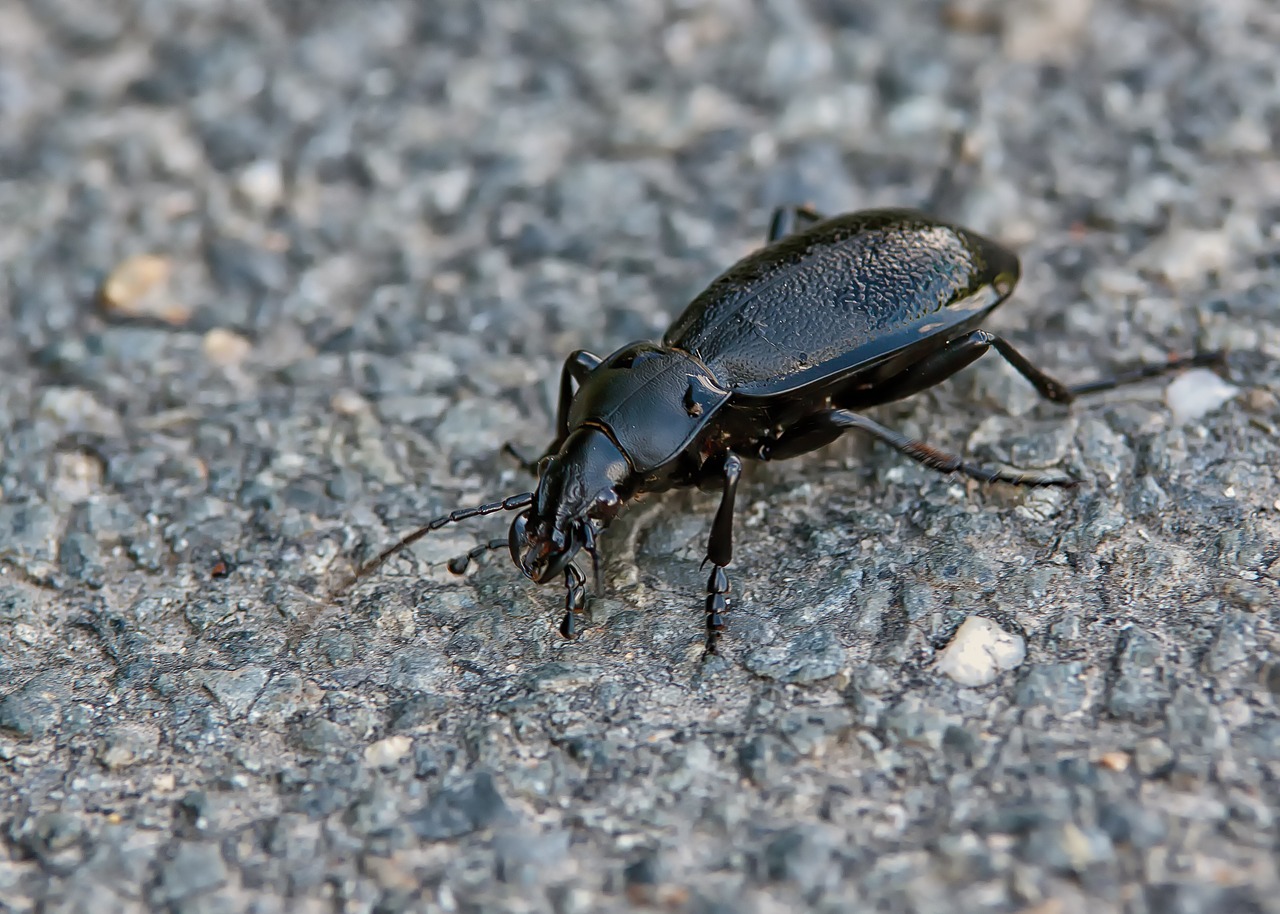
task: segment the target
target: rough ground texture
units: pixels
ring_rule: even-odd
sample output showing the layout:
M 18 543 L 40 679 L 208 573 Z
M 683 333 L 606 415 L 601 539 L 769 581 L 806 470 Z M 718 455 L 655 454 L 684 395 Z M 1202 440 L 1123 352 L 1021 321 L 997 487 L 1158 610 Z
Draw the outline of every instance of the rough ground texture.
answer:
M 1280 10 L 1272 0 L 989 2 L 709 2 L 10 0 L 0 8 L 0 908 L 7 912 L 589 912 L 647 907 L 682 912 L 1247 912 L 1280 910 L 1276 820 L 1279 790 L 1280 358 Z M 760 242 L 772 204 L 809 199 L 828 210 L 920 201 L 947 160 L 948 136 L 963 124 L 969 133 L 949 214 L 1018 248 L 1024 284 L 990 325 L 1067 381 L 1176 350 L 1229 345 L 1236 398 L 1199 419 L 1174 420 L 1160 380 L 1063 408 L 1046 405 L 994 357 L 937 389 L 875 413 L 879 421 L 993 462 L 1064 469 L 1086 480 L 1074 493 L 963 485 L 859 440 L 750 475 L 741 499 L 733 622 L 720 659 L 701 662 L 701 557 L 713 502 L 700 494 L 646 501 L 610 534 L 609 593 L 579 643 L 555 636 L 563 591 L 529 587 L 500 555 L 459 580 L 439 562 L 505 529 L 499 517 L 449 528 L 335 603 L 326 597 L 357 561 L 439 511 L 528 488 L 499 445 L 543 445 L 560 358 L 655 335 L 712 276 Z

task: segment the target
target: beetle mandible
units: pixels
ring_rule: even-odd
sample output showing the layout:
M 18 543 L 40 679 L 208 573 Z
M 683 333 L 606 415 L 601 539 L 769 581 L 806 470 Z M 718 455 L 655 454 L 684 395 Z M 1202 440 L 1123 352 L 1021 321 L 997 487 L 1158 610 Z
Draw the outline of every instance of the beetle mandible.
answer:
M 592 561 L 597 593 L 602 589 L 598 541 L 622 508 L 641 494 L 689 486 L 721 491 L 703 564 L 711 564 L 705 603 L 706 651 L 714 654 L 729 607 L 733 506 L 745 460 L 784 460 L 824 446 L 849 430 L 864 432 L 927 467 L 984 481 L 1029 486 L 1074 486 L 1070 476 L 985 467 L 896 432 L 863 415 L 862 410 L 910 396 L 943 381 L 993 348 L 1045 398 L 1065 405 L 1081 394 L 1101 391 L 1194 364 L 1216 363 L 1221 353 L 1202 353 L 1144 366 L 1085 384 L 1065 385 L 1042 372 L 1007 341 L 979 326 L 1013 291 L 1021 271 L 1016 254 L 980 234 L 909 209 L 875 209 L 826 218 L 806 206 L 776 210 L 766 245 L 718 277 L 670 326 L 661 343 L 633 342 L 603 359 L 582 349 L 566 358 L 560 380 L 555 438 L 537 461 L 522 461 L 538 478 L 536 490 L 444 515 L 411 533 L 358 569 L 355 580 L 367 575 L 395 553 L 445 525 L 478 516 L 516 510 L 507 538 L 484 543 L 448 564 L 458 574 L 483 553 L 506 545 L 517 568 L 538 585 L 562 579 L 567 590 L 561 635 L 576 638 L 586 615 L 586 578 L 574 560 L 583 551 Z

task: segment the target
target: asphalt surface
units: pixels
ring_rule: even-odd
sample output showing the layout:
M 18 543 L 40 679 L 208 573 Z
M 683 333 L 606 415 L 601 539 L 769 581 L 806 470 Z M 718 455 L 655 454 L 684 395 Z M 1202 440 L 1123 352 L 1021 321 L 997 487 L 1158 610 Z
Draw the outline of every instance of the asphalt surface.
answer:
M 815 911 L 1195 914 L 1280 911 L 1276 815 L 1280 790 L 1280 368 L 1280 10 L 1272 0 L 842 2 L 217 2 L 213 0 L 8 0 L 0 10 L 0 911 L 13 912 L 768 912 Z M 1047 370 L 1073 382 L 1173 351 L 1228 347 L 1233 398 L 1196 417 L 1166 378 L 1057 408 L 990 356 L 935 390 L 872 413 L 882 423 L 989 462 L 1073 472 L 1085 482 L 1074 492 L 971 485 L 920 468 L 881 446 L 850 440 L 791 463 L 750 468 L 740 496 L 734 608 L 720 658 L 702 661 L 701 562 L 714 499 L 682 493 L 638 504 L 607 541 L 609 591 L 580 642 L 557 638 L 563 591 L 529 586 L 500 552 L 461 579 L 440 563 L 505 529 L 501 517 L 452 526 L 336 600 L 329 596 L 358 562 L 433 515 L 529 488 L 500 445 L 545 446 L 560 359 L 655 336 L 714 275 L 761 242 L 772 205 L 809 200 L 827 211 L 922 202 L 950 161 L 958 166 L 938 208 L 1021 252 L 1025 278 L 991 324 Z

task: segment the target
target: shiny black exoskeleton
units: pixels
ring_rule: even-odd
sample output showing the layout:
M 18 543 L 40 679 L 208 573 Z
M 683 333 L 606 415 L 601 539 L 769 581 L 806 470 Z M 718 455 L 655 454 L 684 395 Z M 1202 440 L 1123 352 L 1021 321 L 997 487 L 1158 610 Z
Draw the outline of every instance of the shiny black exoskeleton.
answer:
M 590 556 L 600 589 L 599 537 L 622 508 L 639 494 L 695 485 L 722 492 L 709 537 L 706 617 L 707 649 L 714 652 L 728 606 L 734 502 L 744 460 L 776 460 L 796 456 L 828 444 L 850 429 L 867 433 L 926 466 L 983 480 L 1034 486 L 1074 486 L 1071 477 L 982 467 L 895 432 L 862 415 L 860 410 L 909 396 L 946 379 L 993 348 L 1049 400 L 1067 404 L 1076 396 L 1217 358 L 1201 354 L 1137 369 L 1087 385 L 1067 386 L 1043 374 L 1005 340 L 979 327 L 988 314 L 1010 295 L 1020 275 L 1016 255 L 981 235 L 907 209 L 872 210 L 824 219 L 805 207 L 775 213 L 767 246 L 742 260 L 713 282 L 670 327 L 661 343 L 631 343 L 604 359 L 582 350 L 568 356 L 561 375 L 556 438 L 532 469 L 538 476 L 537 490 L 443 516 L 410 534 L 362 568 L 356 576 L 367 574 L 400 549 L 448 523 L 501 511 L 518 511 L 507 539 L 487 542 L 449 564 L 459 574 L 484 551 L 506 545 L 517 567 L 538 585 L 563 578 L 567 591 L 562 635 L 576 637 L 586 608 L 585 577 L 573 560 L 582 551 Z

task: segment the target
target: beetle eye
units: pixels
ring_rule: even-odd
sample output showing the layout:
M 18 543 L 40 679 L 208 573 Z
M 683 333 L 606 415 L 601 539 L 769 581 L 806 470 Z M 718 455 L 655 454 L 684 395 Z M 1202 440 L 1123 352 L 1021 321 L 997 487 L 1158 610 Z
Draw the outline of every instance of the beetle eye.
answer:
M 514 518 L 510 528 L 508 542 L 513 561 L 519 568 L 524 569 L 522 554 L 526 540 L 526 532 L 528 517 L 530 512 L 526 511 Z

